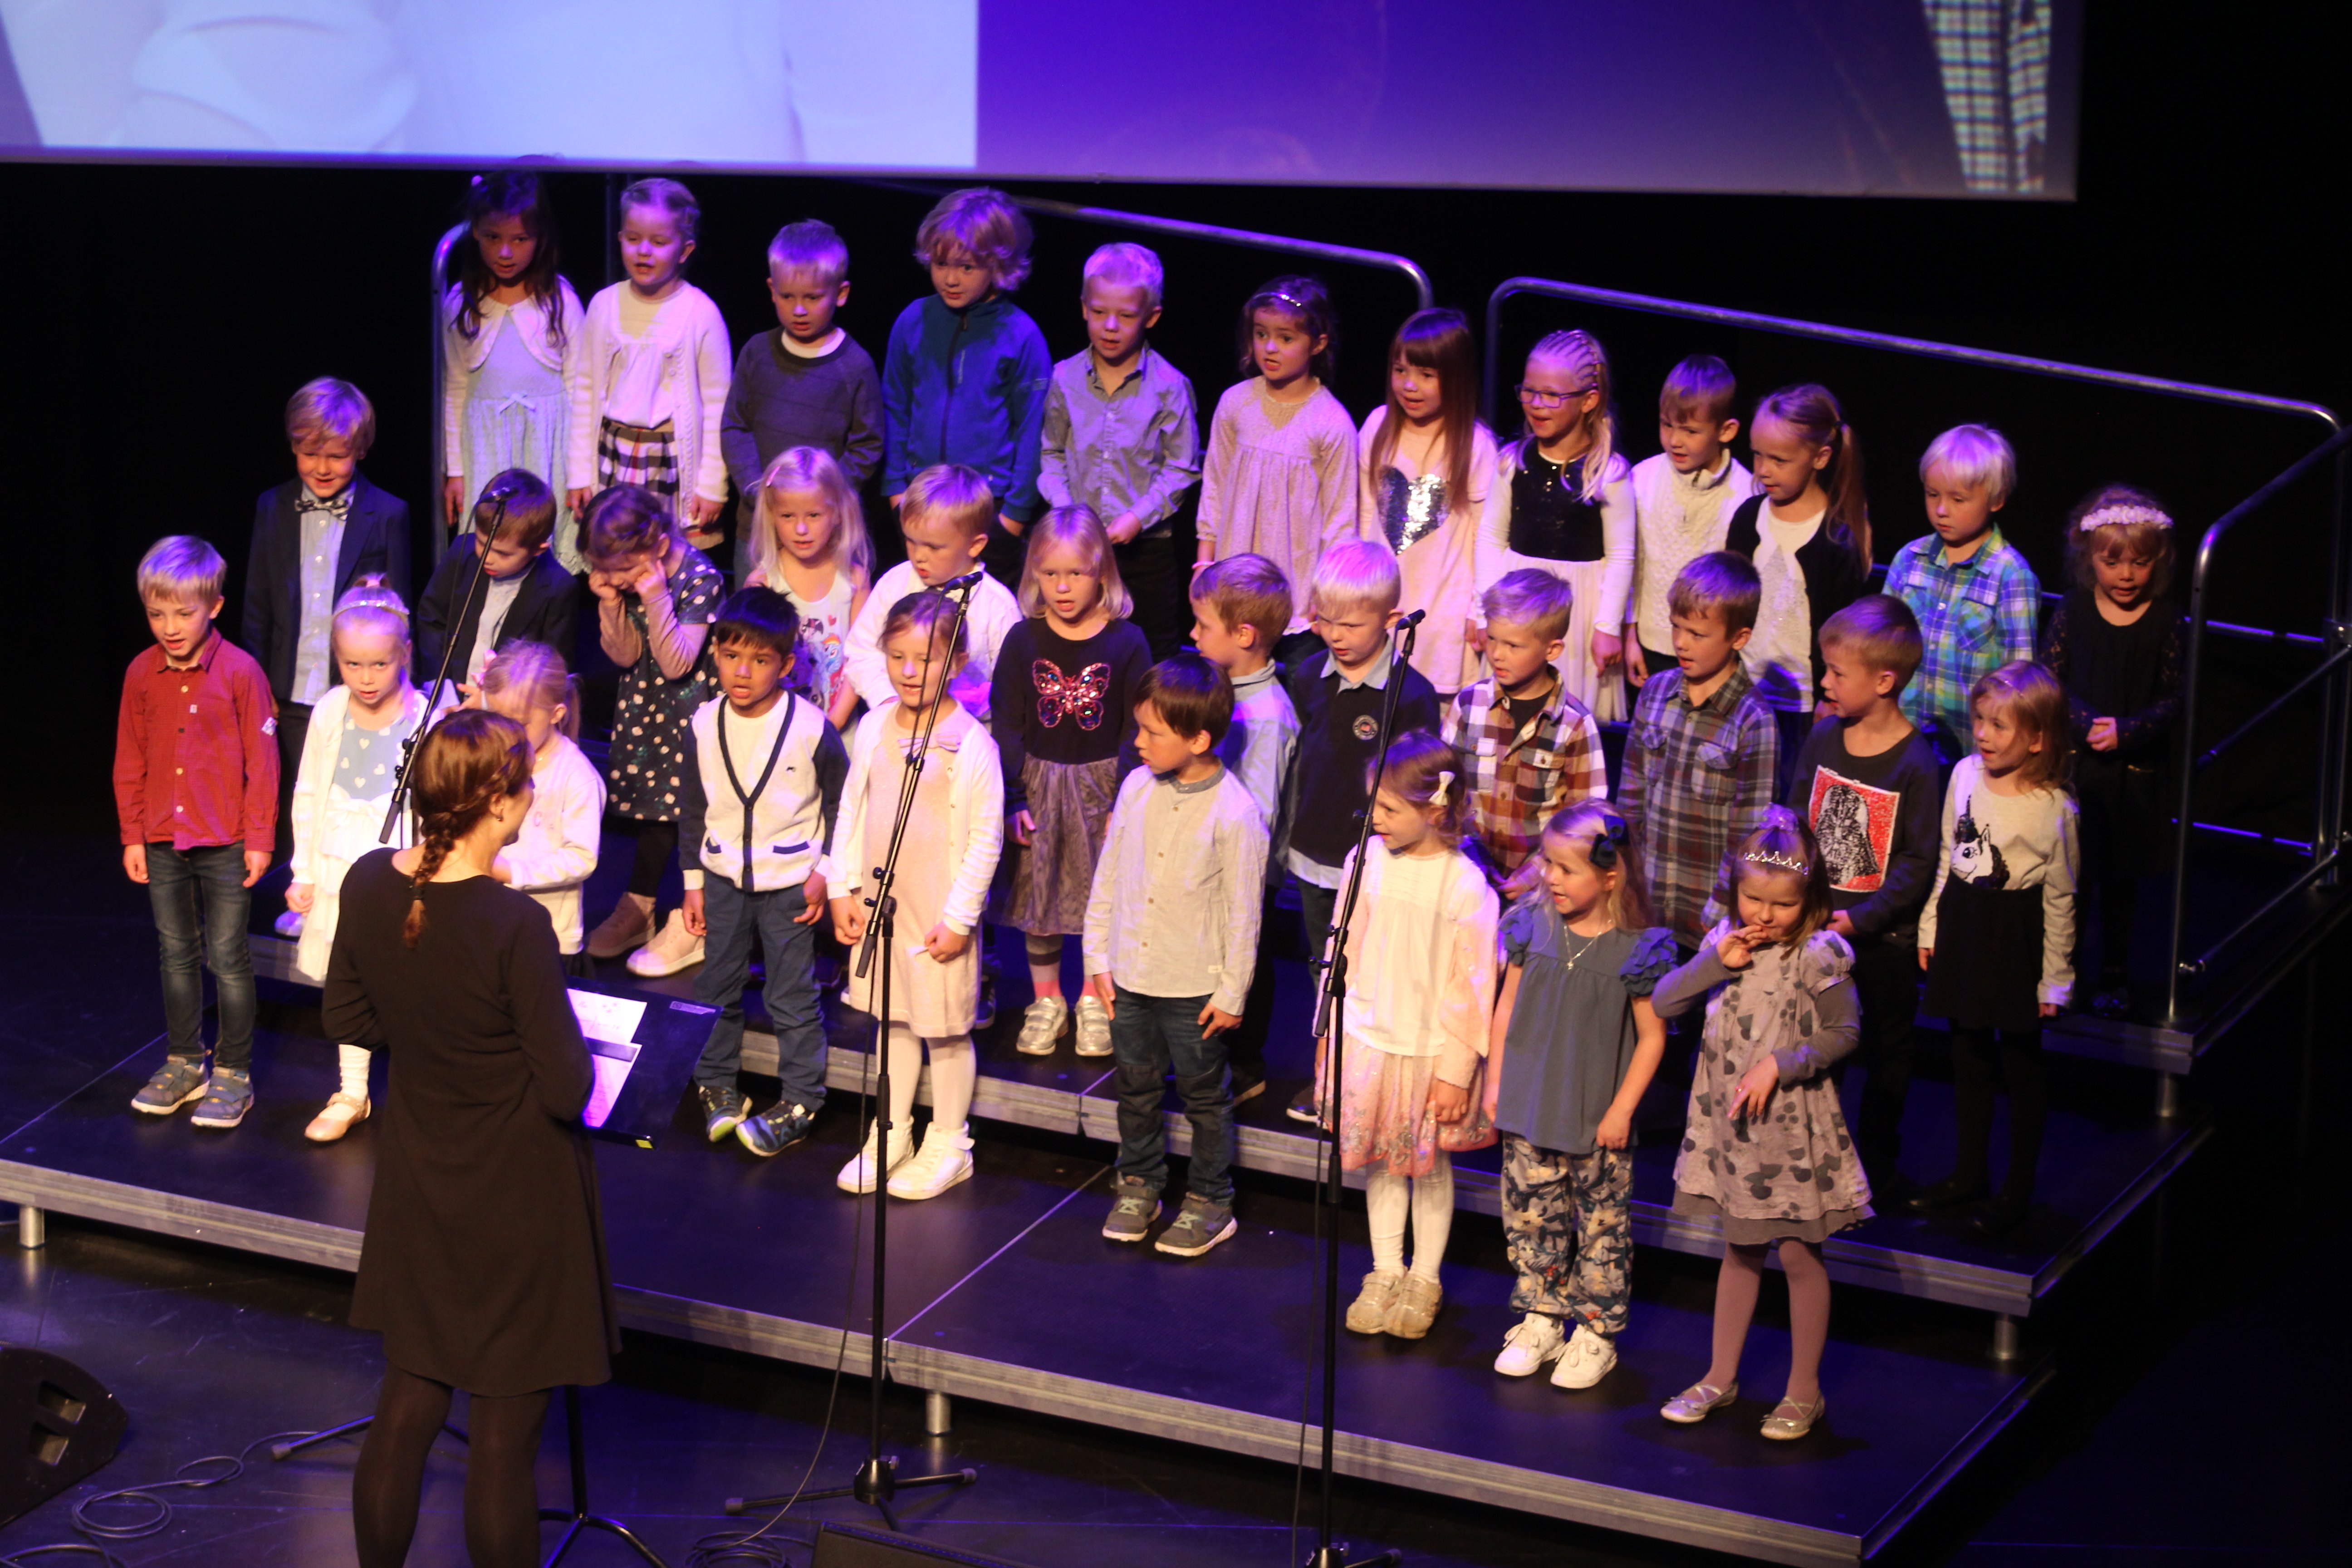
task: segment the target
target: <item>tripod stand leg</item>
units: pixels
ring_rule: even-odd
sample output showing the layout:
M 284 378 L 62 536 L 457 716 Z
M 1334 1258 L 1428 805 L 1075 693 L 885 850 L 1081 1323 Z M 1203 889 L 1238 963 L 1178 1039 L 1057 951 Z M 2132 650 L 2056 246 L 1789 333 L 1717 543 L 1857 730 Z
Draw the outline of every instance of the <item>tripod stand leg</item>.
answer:
M 542 1568 L 555 1568 L 585 1530 L 599 1530 L 625 1541 L 651 1568 L 667 1568 L 666 1562 L 622 1523 L 589 1513 L 584 1457 L 584 1430 L 578 1386 L 565 1385 L 564 1396 L 572 1510 L 540 1510 L 541 1521 L 567 1522 L 568 1529 L 552 1552 L 543 1560 Z

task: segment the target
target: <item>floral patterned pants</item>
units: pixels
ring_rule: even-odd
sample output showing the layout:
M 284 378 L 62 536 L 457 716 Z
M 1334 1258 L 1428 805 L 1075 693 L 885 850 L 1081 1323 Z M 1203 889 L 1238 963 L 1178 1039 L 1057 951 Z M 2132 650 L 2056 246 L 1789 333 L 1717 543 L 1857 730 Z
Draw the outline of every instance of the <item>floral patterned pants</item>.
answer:
M 1539 1147 L 1515 1133 L 1503 1134 L 1501 1211 L 1509 1258 L 1517 1277 L 1509 1302 L 1513 1311 L 1541 1313 L 1614 1336 L 1625 1328 L 1630 1304 L 1632 1244 L 1630 1209 L 1633 1170 L 1629 1151 L 1599 1148 L 1581 1157 Z

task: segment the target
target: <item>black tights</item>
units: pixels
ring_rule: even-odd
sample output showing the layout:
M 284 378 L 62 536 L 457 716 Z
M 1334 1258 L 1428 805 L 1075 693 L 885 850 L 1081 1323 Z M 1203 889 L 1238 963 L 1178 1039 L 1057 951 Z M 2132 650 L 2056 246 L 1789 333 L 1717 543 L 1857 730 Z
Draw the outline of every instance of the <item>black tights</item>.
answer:
M 387 1365 L 375 1415 L 362 1448 L 352 1482 L 352 1517 L 361 1568 L 400 1568 L 406 1561 L 417 1521 L 425 1458 L 449 1414 L 452 1387 Z M 469 1396 L 464 1523 L 467 1552 L 474 1568 L 533 1568 L 539 1560 L 540 1534 L 534 1468 L 550 1394 L 545 1390 L 506 1397 Z
M 1958 1135 L 1955 1175 L 1973 1185 L 1986 1179 L 1994 1106 L 1996 1058 L 2011 1099 L 2010 1162 L 2000 1195 L 2021 1201 L 2029 1197 L 2033 1188 L 2047 1114 L 2047 1088 L 2040 1029 L 1994 1031 L 1954 1026 L 1950 1032 Z
M 657 895 L 664 877 L 678 848 L 679 830 L 677 823 L 645 820 L 623 822 L 624 830 L 635 839 L 635 850 L 627 892 L 651 899 Z

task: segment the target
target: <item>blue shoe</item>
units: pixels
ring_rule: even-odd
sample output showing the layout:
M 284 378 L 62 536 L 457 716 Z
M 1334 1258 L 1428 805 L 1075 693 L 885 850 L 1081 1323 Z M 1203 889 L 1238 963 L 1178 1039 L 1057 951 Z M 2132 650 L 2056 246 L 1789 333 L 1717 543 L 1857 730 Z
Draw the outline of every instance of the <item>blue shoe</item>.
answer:
M 722 1142 L 730 1132 L 735 1131 L 750 1114 L 749 1103 L 739 1089 L 730 1085 L 719 1088 L 698 1086 L 697 1094 L 705 1121 L 707 1137 L 714 1143 Z
M 198 1128 L 226 1130 L 237 1126 L 251 1109 L 255 1100 L 249 1070 L 216 1068 L 192 1118 L 192 1124 Z
M 135 1110 L 152 1115 L 169 1115 L 181 1107 L 203 1096 L 208 1085 L 203 1058 L 169 1057 L 164 1066 L 155 1072 L 131 1102 Z
M 798 1104 L 781 1102 L 766 1113 L 746 1118 L 735 1129 L 738 1139 L 747 1150 L 761 1158 L 771 1157 L 810 1136 L 816 1112 Z

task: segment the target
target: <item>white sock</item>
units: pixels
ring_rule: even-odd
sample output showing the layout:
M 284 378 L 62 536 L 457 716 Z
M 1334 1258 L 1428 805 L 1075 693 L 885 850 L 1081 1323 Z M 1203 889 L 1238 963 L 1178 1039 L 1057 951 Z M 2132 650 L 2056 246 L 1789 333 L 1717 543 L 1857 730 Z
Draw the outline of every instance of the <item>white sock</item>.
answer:
M 1365 1190 L 1367 1216 L 1375 1272 L 1399 1274 L 1404 1272 L 1404 1237 L 1412 1184 L 1409 1178 L 1384 1170 L 1369 1175 Z
M 340 1091 L 363 1100 L 368 1098 L 372 1052 L 367 1048 L 343 1043 L 337 1047 L 340 1079 Z
M 890 1077 L 890 1117 L 893 1137 L 901 1138 L 908 1136 L 923 1065 L 921 1043 L 907 1025 L 892 1022 L 887 1030 Z
M 1454 1214 L 1453 1177 L 1449 1153 L 1439 1149 L 1430 1173 L 1411 1181 L 1411 1211 L 1413 1237 L 1413 1273 L 1433 1282 L 1437 1281 Z
M 933 1095 L 933 1124 L 968 1137 L 967 1123 L 976 1085 L 977 1056 L 969 1034 L 927 1039 Z

